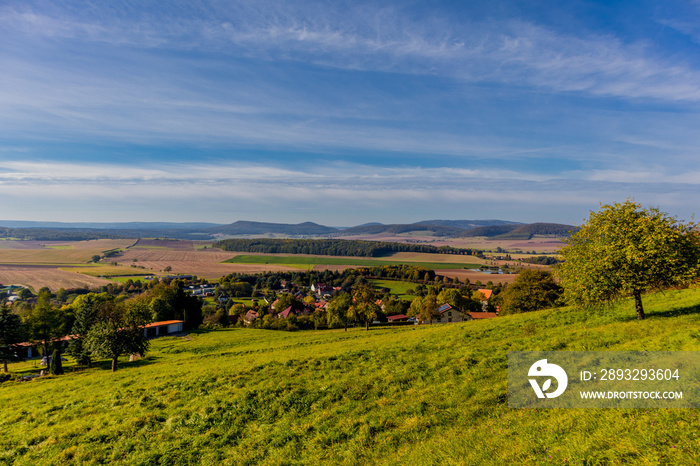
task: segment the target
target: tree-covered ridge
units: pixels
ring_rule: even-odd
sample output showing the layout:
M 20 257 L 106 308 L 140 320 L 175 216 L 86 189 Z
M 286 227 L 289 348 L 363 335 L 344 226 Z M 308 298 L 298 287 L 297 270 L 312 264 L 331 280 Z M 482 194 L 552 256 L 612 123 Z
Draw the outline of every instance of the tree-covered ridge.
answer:
M 389 255 L 398 252 L 411 252 L 471 255 L 474 251 L 470 249 L 460 249 L 447 246 L 438 247 L 429 245 L 366 241 L 326 239 L 313 240 L 309 239 L 227 239 L 214 243 L 214 247 L 229 251 L 267 253 L 305 254 L 362 257 L 379 257 Z
M 469 237 L 483 236 L 498 239 L 530 239 L 534 236 L 544 236 L 567 237 L 578 229 L 578 227 L 571 225 L 552 223 L 534 223 L 523 225 L 494 225 L 475 228 L 466 231 L 462 236 Z

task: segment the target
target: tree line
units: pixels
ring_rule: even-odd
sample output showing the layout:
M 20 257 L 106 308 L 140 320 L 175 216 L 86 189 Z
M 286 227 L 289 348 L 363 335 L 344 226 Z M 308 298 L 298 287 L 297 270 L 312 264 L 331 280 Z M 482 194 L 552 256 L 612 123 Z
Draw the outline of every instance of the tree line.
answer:
M 472 255 L 475 251 L 471 249 L 454 248 L 449 246 L 438 247 L 429 245 L 353 240 L 325 239 L 227 239 L 216 242 L 213 246 L 227 251 L 250 252 L 273 254 L 282 253 L 293 254 L 325 255 L 363 257 L 380 257 L 399 252 L 414 252 L 440 254 Z

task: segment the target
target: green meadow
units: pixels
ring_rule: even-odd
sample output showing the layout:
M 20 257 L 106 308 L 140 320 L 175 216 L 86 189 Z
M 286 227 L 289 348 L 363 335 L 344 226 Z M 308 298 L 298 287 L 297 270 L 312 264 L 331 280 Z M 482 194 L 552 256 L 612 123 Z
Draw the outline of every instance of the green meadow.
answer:
M 480 264 L 433 262 L 418 262 L 377 259 L 368 259 L 348 257 L 294 256 L 270 255 L 239 255 L 225 261 L 223 263 L 258 264 L 268 264 L 281 265 L 304 269 L 316 265 L 338 265 L 370 267 L 376 267 L 386 265 L 393 265 L 404 264 L 423 267 L 427 269 L 439 270 L 440 269 L 475 269 L 480 267 Z
M 387 288 L 390 290 L 390 294 L 397 297 L 408 300 L 411 300 L 417 296 L 406 292 L 409 290 L 414 290 L 418 284 L 404 281 L 372 279 L 370 282 L 374 285 L 376 289 Z
M 185 338 L 169 337 L 154 340 L 146 357 L 130 364 L 124 360 L 116 374 L 101 367 L 28 381 L 0 383 L 3 415 L 0 419 L 0 463 L 29 465 L 152 464 L 297 465 L 317 464 L 380 465 L 509 465 L 700 464 L 700 409 L 509 409 L 507 403 L 507 351 L 550 350 L 669 350 L 700 351 L 700 290 L 692 289 L 645 296 L 648 319 L 637 322 L 631 300 L 593 311 L 569 307 L 474 322 L 389 328 L 289 332 L 241 329 L 194 332 Z

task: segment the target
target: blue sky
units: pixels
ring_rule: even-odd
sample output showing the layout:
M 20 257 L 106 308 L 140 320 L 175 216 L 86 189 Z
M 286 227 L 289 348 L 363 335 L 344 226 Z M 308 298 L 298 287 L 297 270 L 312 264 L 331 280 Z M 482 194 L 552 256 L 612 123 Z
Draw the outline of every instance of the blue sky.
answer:
M 310 221 L 341 227 L 368 222 L 399 223 L 431 219 L 502 219 L 527 222 L 579 223 L 601 204 L 632 198 L 688 220 L 697 212 L 700 187 L 700 1 L 580 1 L 272 2 L 264 1 L 0 1 L 0 219 L 71 221 L 208 221 L 226 224 L 239 219 L 291 223 Z

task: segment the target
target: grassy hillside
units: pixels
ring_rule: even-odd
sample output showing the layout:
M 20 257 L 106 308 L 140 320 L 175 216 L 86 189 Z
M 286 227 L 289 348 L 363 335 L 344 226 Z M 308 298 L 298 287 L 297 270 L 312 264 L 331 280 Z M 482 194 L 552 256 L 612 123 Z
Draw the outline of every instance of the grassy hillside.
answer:
M 525 350 L 700 350 L 700 290 L 683 290 L 646 297 L 648 320 L 636 322 L 632 302 L 594 312 L 568 308 L 467 323 L 369 330 L 302 332 L 293 333 L 239 329 L 194 333 L 191 339 L 169 337 L 153 341 L 152 351 L 144 360 L 124 364 L 115 375 L 101 368 L 28 382 L 1 384 L 0 462 L 23 464 L 389 464 L 579 464 L 700 464 L 700 414 L 699 410 L 609 409 L 515 410 L 507 407 L 507 351 Z

